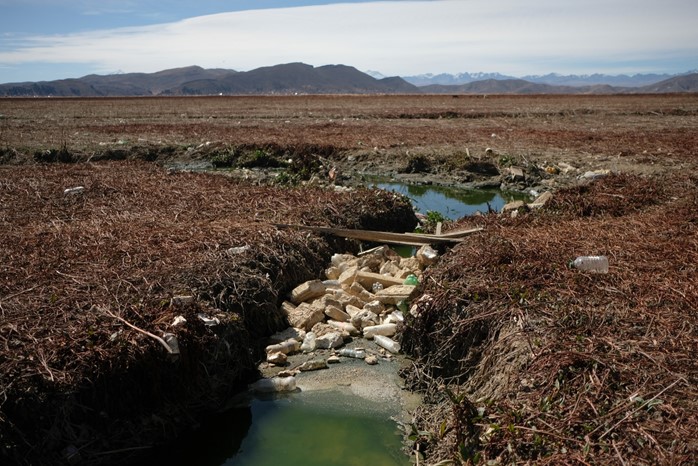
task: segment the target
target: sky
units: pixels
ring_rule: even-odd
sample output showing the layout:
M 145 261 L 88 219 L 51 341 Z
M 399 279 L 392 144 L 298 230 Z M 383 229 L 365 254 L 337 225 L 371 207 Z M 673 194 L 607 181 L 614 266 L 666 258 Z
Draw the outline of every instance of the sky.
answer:
M 75 78 L 94 73 L 151 72 L 192 65 L 243 71 L 284 63 L 301 62 L 315 66 L 343 64 L 389 76 L 409 76 L 427 73 L 494 72 L 515 76 L 550 74 L 593 74 L 681 73 L 698 69 L 698 0 L 462 0 L 342 1 L 106 0 L 0 0 L 0 83 Z

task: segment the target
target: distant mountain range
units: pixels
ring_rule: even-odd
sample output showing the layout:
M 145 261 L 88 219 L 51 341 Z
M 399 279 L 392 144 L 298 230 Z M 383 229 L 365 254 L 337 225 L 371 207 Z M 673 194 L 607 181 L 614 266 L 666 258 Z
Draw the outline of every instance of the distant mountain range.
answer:
M 87 97 L 110 96 L 201 95 L 296 94 L 329 94 L 338 93 L 357 94 L 380 93 L 419 93 L 418 88 L 398 77 L 376 79 L 352 67 L 341 65 L 331 65 L 315 67 L 300 62 L 260 68 L 246 72 L 220 69 L 206 69 L 196 66 L 167 70 L 154 73 L 134 73 L 106 75 L 89 75 L 81 78 L 50 81 L 0 84 L 0 96 L 76 96 Z
M 154 73 L 135 73 L 104 75 L 90 75 L 79 78 L 48 81 L 0 84 L 0 96 L 11 97 L 52 96 L 60 97 L 143 96 L 228 95 L 355 94 L 418 94 L 423 93 L 484 94 L 590 94 L 698 92 L 698 72 L 661 79 L 664 75 L 636 75 L 632 77 L 616 77 L 620 83 L 629 79 L 636 83 L 648 81 L 646 85 L 624 86 L 612 85 L 602 79 L 603 75 L 594 75 L 583 77 L 548 75 L 534 79 L 516 79 L 497 74 L 424 75 L 420 77 L 385 77 L 375 72 L 364 73 L 347 65 L 329 65 L 317 67 L 301 63 L 291 63 L 259 68 L 245 72 L 222 69 L 206 69 L 196 66 L 167 70 Z M 549 81 L 557 79 L 557 83 L 539 82 L 544 79 Z M 586 81 L 590 83 L 571 85 Z
M 564 75 L 553 73 L 542 75 L 529 75 L 521 77 L 510 76 L 497 73 L 475 73 L 443 74 L 426 74 L 411 76 L 402 76 L 406 81 L 417 86 L 440 85 L 458 85 L 467 84 L 472 82 L 492 79 L 497 80 L 504 80 L 521 79 L 532 83 L 553 85 L 572 86 L 583 86 L 606 85 L 618 87 L 639 87 L 651 85 L 668 79 L 698 72 L 698 69 L 689 72 L 677 74 L 651 74 L 617 75 L 596 74 L 586 75 Z M 377 78 L 381 77 L 380 73 L 376 72 L 367 72 Z

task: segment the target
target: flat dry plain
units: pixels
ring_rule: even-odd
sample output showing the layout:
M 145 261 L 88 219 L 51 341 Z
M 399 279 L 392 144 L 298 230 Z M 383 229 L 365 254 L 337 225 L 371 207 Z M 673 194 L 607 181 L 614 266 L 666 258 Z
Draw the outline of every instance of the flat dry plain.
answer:
M 426 454 L 420 464 L 450 460 L 455 464 L 694 464 L 698 451 L 698 315 L 698 94 L 627 96 L 320 96 L 94 99 L 0 99 L 0 461 L 9 464 L 57 464 L 79 458 L 84 464 L 125 463 L 179 435 L 255 376 L 266 336 L 284 324 L 278 304 L 294 285 L 320 275 L 332 253 L 357 246 L 306 232 L 276 229 L 279 222 L 375 229 L 410 230 L 417 221 L 406 199 L 385 192 L 359 189 L 346 193 L 315 186 L 265 186 L 208 173 L 167 171 L 157 164 L 206 160 L 244 151 L 320 157 L 350 177 L 353 171 L 388 175 L 403 170 L 412 158 L 421 156 L 421 176 L 450 183 L 479 178 L 468 170 L 488 164 L 497 172 L 516 164 L 554 195 L 540 210 L 519 209 L 516 216 L 492 214 L 466 218 L 444 229 L 479 226 L 485 231 L 444 252 L 439 262 L 426 270 L 419 291 L 423 296 L 401 332 L 401 345 L 414 363 L 402 374 L 408 386 L 425 393 L 425 404 L 415 414 L 413 454 Z M 587 254 L 607 254 L 611 264 L 609 274 L 588 274 L 566 267 L 568 260 Z M 153 334 L 177 333 L 181 356 L 174 362 L 156 340 L 123 324 L 116 315 Z M 614 173 L 591 182 L 577 179 L 585 171 L 603 169 Z M 199 311 L 219 317 L 222 325 L 207 328 L 197 317 Z M 174 295 L 195 296 L 192 307 L 177 305 Z M 63 195 L 63 189 L 83 185 L 80 195 Z M 186 316 L 186 326 L 173 327 L 176 315 Z
M 467 154 L 480 158 L 486 149 L 535 162 L 568 162 L 581 169 L 598 168 L 644 173 L 687 168 L 693 166 L 698 139 L 698 96 L 693 94 L 676 95 L 606 96 L 294 96 L 181 98 L 17 99 L 0 100 L 0 145 L 27 152 L 67 146 L 68 150 L 90 154 L 114 147 L 154 146 L 171 148 L 177 151 L 203 144 L 293 147 L 310 145 L 332 150 L 339 163 L 345 162 L 343 155 L 355 154 L 353 160 L 379 171 L 400 166 L 408 155 L 422 154 L 451 169 Z

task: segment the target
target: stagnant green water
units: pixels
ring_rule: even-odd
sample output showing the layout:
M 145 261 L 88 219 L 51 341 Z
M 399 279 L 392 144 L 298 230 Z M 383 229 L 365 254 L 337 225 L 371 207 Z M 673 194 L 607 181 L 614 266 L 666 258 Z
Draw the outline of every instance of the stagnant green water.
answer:
M 438 212 L 446 218 L 454 220 L 479 212 L 486 213 L 489 208 L 498 212 L 505 204 L 514 200 L 522 200 L 527 198 L 526 194 L 510 192 L 503 192 L 496 190 L 470 190 L 431 185 L 418 185 L 401 183 L 392 181 L 388 182 L 379 181 L 370 184 L 370 186 L 403 194 L 411 199 L 416 211 L 425 214 L 430 211 Z
M 390 408 L 338 391 L 296 392 L 287 395 L 252 399 L 243 407 L 231 409 L 217 419 L 210 422 L 200 431 L 168 452 L 167 465 L 228 466 L 268 466 L 285 465 L 324 466 L 361 466 L 366 465 L 389 466 L 406 466 L 410 464 L 409 459 L 401 450 L 402 436 L 395 421 L 390 419 Z

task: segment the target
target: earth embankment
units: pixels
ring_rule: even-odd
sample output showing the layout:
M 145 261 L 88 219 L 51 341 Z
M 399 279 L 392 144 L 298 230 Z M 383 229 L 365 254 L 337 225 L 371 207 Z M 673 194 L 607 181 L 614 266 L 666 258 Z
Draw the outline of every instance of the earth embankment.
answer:
M 220 407 L 227 398 L 256 375 L 268 335 L 288 325 L 278 306 L 287 292 L 300 282 L 319 276 L 335 249 L 354 250 L 355 244 L 298 231 L 276 230 L 273 223 L 300 223 L 357 228 L 412 230 L 417 221 L 407 199 L 389 193 L 363 189 L 350 194 L 315 188 L 279 188 L 249 185 L 219 175 L 172 172 L 145 162 L 104 162 L 84 164 L 36 164 L 0 167 L 0 223 L 2 276 L 0 286 L 0 389 L 2 393 L 0 424 L 4 457 L 17 464 L 55 464 L 77 458 L 86 463 L 123 461 L 151 445 L 172 439 L 181 428 L 192 426 L 204 411 Z M 173 335 L 179 351 L 170 351 L 158 337 L 169 345 Z

